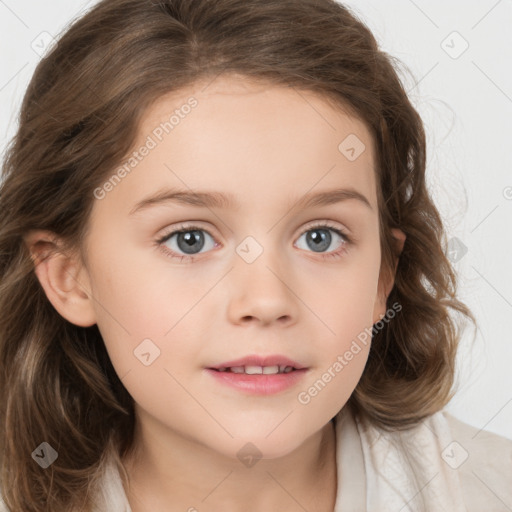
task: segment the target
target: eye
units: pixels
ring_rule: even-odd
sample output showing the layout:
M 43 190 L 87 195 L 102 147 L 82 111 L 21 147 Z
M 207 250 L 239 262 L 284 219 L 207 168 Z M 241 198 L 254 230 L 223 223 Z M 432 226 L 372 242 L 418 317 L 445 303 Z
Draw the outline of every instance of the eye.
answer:
M 217 246 L 212 236 L 205 229 L 195 226 L 182 226 L 177 230 L 175 230 L 170 233 L 163 236 L 157 242 L 162 248 L 166 254 L 172 258 L 177 258 L 181 260 L 186 259 L 191 259 L 201 251 L 208 244 L 205 240 L 205 234 L 213 243 L 210 248 Z M 168 246 L 171 250 L 167 250 Z
M 171 259 L 188 260 L 193 260 L 206 247 L 206 252 L 219 245 L 208 231 L 200 227 L 192 225 L 187 226 L 182 225 L 166 234 L 157 240 L 157 244 Z M 305 250 L 312 249 L 312 252 L 320 253 L 321 258 L 339 257 L 346 252 L 348 246 L 352 244 L 351 239 L 339 228 L 324 222 L 313 226 L 301 234 L 298 240 L 305 236 L 306 246 Z M 333 237 L 338 249 L 325 252 L 333 242 Z M 330 234 L 334 232 L 334 237 Z M 299 247 L 301 250 L 305 247 Z
M 324 223 L 312 226 L 299 237 L 299 241 L 305 236 L 306 247 L 298 247 L 302 249 L 312 249 L 313 252 L 321 253 L 322 257 L 326 258 L 331 257 L 337 257 L 346 252 L 347 246 L 351 244 L 351 240 L 341 229 Z M 338 248 L 333 251 L 325 251 L 333 244 L 333 239 Z M 334 232 L 334 237 L 330 234 Z

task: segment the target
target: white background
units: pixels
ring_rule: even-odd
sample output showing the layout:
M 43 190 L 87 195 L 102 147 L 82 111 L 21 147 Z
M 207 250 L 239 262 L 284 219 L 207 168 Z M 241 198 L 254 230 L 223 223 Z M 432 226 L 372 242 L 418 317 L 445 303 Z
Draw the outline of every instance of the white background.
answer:
M 449 238 L 457 237 L 467 248 L 467 253 L 454 264 L 460 276 L 460 297 L 473 311 L 479 324 L 474 344 L 472 328 L 465 330 L 458 361 L 458 392 L 446 409 L 460 419 L 475 426 L 512 438 L 512 338 L 509 325 L 512 318 L 512 273 L 510 269 L 512 246 L 512 129 L 512 2 L 505 0 L 457 1 L 427 0 L 353 0 L 345 3 L 370 27 L 383 50 L 401 60 L 412 71 L 412 77 L 399 70 L 411 100 L 422 116 L 426 126 L 428 150 L 428 183 L 446 224 Z M 45 31 L 55 37 L 74 18 L 96 2 L 83 0 L 0 0 L 0 151 L 3 155 L 6 144 L 16 130 L 16 115 L 26 87 L 39 58 L 33 47 Z M 467 43 L 468 49 L 458 56 Z

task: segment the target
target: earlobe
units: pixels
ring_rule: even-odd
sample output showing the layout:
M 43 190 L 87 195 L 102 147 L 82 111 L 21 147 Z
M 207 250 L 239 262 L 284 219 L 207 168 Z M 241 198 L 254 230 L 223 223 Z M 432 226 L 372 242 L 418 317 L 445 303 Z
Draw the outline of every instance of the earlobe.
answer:
M 24 241 L 31 255 L 34 265 L 34 271 L 48 299 L 60 315 L 73 324 L 83 327 L 89 327 L 96 323 L 95 313 L 93 308 L 88 275 L 86 270 L 75 256 L 67 255 L 60 240 L 53 233 L 42 230 L 28 232 L 24 237 Z
M 391 230 L 395 243 L 395 258 L 394 269 L 396 274 L 396 269 L 398 265 L 398 261 L 401 253 L 402 253 L 406 237 L 405 233 L 401 229 L 397 228 L 392 228 Z

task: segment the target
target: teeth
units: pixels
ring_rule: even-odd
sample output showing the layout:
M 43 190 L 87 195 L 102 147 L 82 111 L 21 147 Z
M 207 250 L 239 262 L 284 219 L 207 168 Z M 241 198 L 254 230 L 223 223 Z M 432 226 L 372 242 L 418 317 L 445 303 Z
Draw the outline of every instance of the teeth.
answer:
M 221 367 L 217 370 L 222 372 L 227 371 L 234 373 L 240 374 L 244 373 L 249 375 L 262 374 L 269 374 L 288 373 L 294 370 L 292 366 L 278 365 L 273 366 L 269 366 L 265 367 L 257 366 L 240 366 L 228 368 L 224 367 Z
M 263 368 L 259 366 L 245 366 L 245 373 L 248 374 L 252 375 L 253 374 L 262 374 L 263 372 Z

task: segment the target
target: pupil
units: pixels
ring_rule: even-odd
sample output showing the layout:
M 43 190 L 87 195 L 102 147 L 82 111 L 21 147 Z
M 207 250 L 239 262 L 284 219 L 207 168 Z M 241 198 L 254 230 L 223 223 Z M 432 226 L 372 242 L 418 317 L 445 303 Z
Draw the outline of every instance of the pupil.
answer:
M 312 241 L 313 243 L 312 249 L 315 251 L 320 252 L 328 248 L 331 242 L 331 235 L 329 231 L 325 229 L 314 229 L 309 232 L 307 236 L 307 242 Z
M 184 252 L 188 254 L 195 254 L 195 250 L 200 251 L 204 244 L 204 237 L 201 231 L 193 230 L 195 231 L 190 231 L 179 233 L 177 241 L 179 248 Z M 199 247 L 194 248 L 194 244 L 199 243 Z

